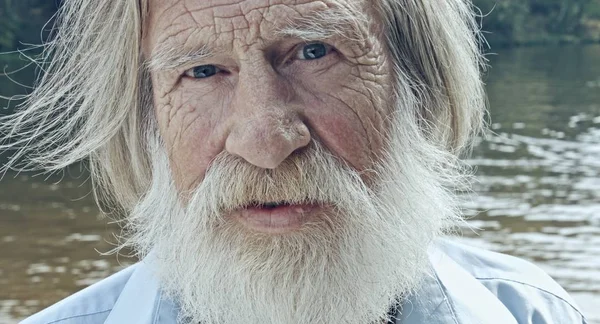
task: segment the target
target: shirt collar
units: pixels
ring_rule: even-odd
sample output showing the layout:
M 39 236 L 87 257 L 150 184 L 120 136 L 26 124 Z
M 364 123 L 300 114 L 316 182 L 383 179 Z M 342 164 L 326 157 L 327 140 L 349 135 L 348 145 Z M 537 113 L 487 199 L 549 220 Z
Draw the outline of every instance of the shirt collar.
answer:
M 407 324 L 415 324 L 419 323 L 438 324 L 453 323 L 457 324 L 468 323 L 511 324 L 517 324 L 516 320 L 511 313 L 498 298 L 494 293 L 481 284 L 477 278 L 462 267 L 452 258 L 442 251 L 442 247 L 454 248 L 445 240 L 439 240 L 429 251 L 430 266 L 431 268 L 430 275 L 426 276 L 419 290 L 404 304 L 401 319 L 398 323 Z
M 124 287 L 111 312 L 105 322 L 105 324 L 120 324 L 124 323 L 137 324 L 176 324 L 178 314 L 176 305 L 169 299 L 164 297 L 159 288 L 158 281 L 152 272 L 149 263 L 153 256 L 150 255 L 136 265 L 136 269 L 132 274 L 129 280 Z

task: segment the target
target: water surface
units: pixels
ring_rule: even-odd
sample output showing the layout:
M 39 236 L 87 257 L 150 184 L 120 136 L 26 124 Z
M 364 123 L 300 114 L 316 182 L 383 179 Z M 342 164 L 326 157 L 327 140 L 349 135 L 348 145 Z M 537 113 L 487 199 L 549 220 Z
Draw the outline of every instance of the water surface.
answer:
M 600 324 L 600 46 L 580 47 L 527 48 L 498 51 L 497 55 L 490 56 L 492 68 L 486 80 L 491 104 L 491 130 L 485 139 L 480 140 L 469 163 L 477 168 L 476 195 L 465 198 L 465 206 L 473 217 L 468 221 L 475 230 L 465 230 L 462 240 L 474 245 L 511 254 L 533 261 L 545 270 L 570 292 L 593 323 Z M 134 261 L 123 257 L 99 255 L 113 248 L 118 227 L 100 216 L 91 196 L 89 184 L 76 168 L 63 179 L 56 177 L 44 181 L 42 176 L 22 175 L 4 178 L 0 183 L 0 323 L 12 323 L 120 269 Z
M 600 323 L 600 46 L 580 47 L 528 48 L 501 51 L 491 58 L 492 69 L 487 79 L 491 108 L 491 129 L 486 139 L 481 141 L 469 162 L 477 168 L 476 196 L 471 198 L 465 205 L 475 211 L 477 215 L 469 222 L 480 229 L 473 232 L 465 231 L 465 241 L 531 260 L 544 269 L 571 293 L 593 323 Z

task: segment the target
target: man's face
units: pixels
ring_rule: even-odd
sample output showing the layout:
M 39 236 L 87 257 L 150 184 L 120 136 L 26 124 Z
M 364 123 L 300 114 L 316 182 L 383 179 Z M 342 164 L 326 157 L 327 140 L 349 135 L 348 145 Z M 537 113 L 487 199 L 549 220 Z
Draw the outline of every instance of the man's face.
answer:
M 195 323 L 337 323 L 382 323 L 391 304 L 412 292 L 427 269 L 427 249 L 432 240 L 455 218 L 452 198 L 431 165 L 443 165 L 446 157 L 420 136 L 414 101 L 409 94 L 393 99 L 391 68 L 380 40 L 381 27 L 374 24 L 367 5 L 359 1 L 261 0 L 152 0 L 145 32 L 144 51 L 152 77 L 154 104 L 160 139 L 154 134 L 148 136 L 154 177 L 149 191 L 129 215 L 130 243 L 143 255 L 152 251 L 150 261 L 165 294 L 178 302 L 182 316 Z M 399 79 L 398 89 L 407 89 L 407 81 Z M 452 177 L 451 169 L 443 176 Z
M 211 162 L 220 153 L 225 152 L 238 157 L 259 168 L 276 169 L 288 158 L 306 148 L 312 140 L 318 140 L 326 149 L 358 171 L 370 169 L 383 148 L 386 116 L 389 112 L 391 92 L 389 68 L 381 42 L 374 34 L 376 27 L 365 13 L 367 6 L 360 1 L 335 0 L 318 1 L 308 0 L 222 0 L 210 1 L 188 0 L 151 0 L 144 45 L 145 56 L 151 60 L 154 103 L 159 129 L 169 154 L 170 164 L 176 186 L 180 192 L 192 191 L 201 182 Z M 298 228 L 322 207 L 309 204 L 274 206 L 271 201 L 257 201 L 257 208 L 242 208 L 230 214 L 254 230 L 281 233 Z M 339 22 L 325 21 L 329 17 L 341 18 Z M 318 25 L 326 27 L 315 33 Z

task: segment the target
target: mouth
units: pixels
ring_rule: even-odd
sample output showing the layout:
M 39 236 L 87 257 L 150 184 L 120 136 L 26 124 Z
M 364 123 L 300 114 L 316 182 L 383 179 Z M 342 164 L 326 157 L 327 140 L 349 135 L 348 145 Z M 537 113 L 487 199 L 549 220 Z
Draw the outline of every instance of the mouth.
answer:
M 304 224 L 311 219 L 320 206 L 316 204 L 308 203 L 294 203 L 287 201 L 273 201 L 263 202 L 255 201 L 233 212 L 235 218 L 247 228 L 254 231 L 273 234 L 279 234 L 298 230 Z
M 258 202 L 252 202 L 249 206 L 244 208 L 259 208 L 268 210 L 272 210 L 281 207 L 291 206 L 292 204 L 288 202 L 284 201 L 280 201 L 278 202 L 266 202 L 262 203 Z

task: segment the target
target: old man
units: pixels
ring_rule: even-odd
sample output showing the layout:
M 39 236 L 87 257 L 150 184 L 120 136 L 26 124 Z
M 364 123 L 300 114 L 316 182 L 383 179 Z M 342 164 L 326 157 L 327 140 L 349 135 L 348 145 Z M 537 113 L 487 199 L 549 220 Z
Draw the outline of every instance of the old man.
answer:
M 124 216 L 125 245 L 135 250 L 142 261 L 30 317 L 23 323 L 204 323 L 208 324 L 411 323 L 585 323 L 570 296 L 544 273 L 525 261 L 457 244 L 441 237 L 462 222 L 454 193 L 469 183 L 459 157 L 470 148 L 472 136 L 481 130 L 485 99 L 480 76 L 482 64 L 479 34 L 471 3 L 461 0 L 65 0 L 59 14 L 55 33 L 47 46 L 43 77 L 21 111 L 2 121 L 2 130 L 13 139 L 6 147 L 17 150 L 9 167 L 58 169 L 86 157 L 103 202 Z

